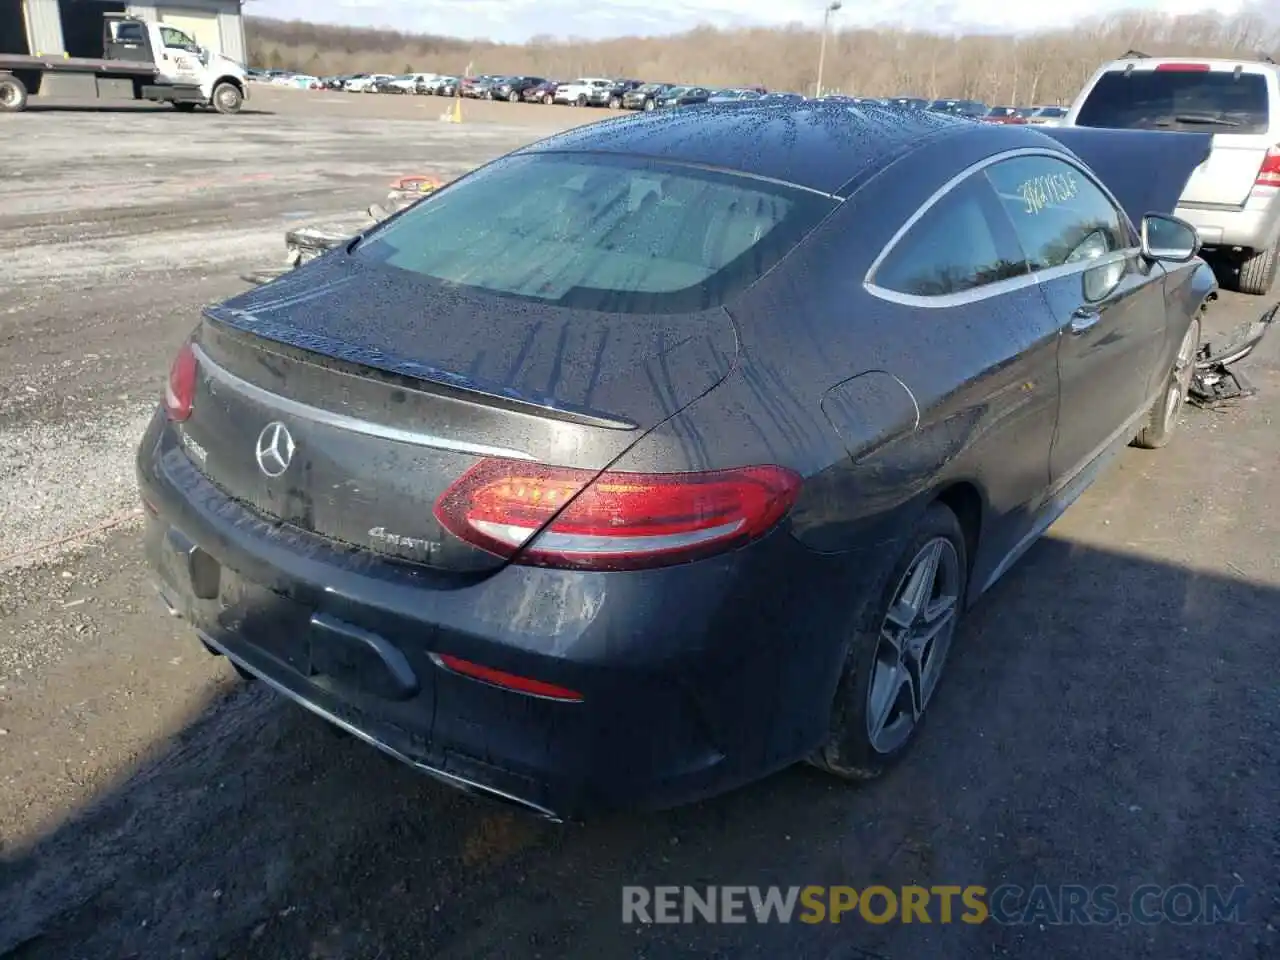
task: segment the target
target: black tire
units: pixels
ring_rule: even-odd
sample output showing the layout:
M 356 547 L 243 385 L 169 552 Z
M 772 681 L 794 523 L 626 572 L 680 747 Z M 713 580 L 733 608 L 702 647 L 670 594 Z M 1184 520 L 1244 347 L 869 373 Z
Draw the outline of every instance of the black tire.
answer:
M 1202 307 L 1190 323 L 1178 350 L 1165 388 L 1154 402 L 1143 425 L 1131 444 L 1143 449 L 1158 449 L 1167 445 L 1175 432 L 1179 416 L 1186 399 L 1194 370 L 1195 359 L 1200 349 Z
M 1261 296 L 1268 294 L 1274 283 L 1280 258 L 1276 244 L 1266 250 L 1254 251 L 1240 262 L 1236 286 L 1239 293 Z
M 228 115 L 238 114 L 243 106 L 243 95 L 239 88 L 229 82 L 221 82 L 216 85 L 212 93 L 211 102 L 214 108 L 218 113 Z
M 900 555 L 879 577 L 864 608 L 858 614 L 846 646 L 845 663 L 832 706 L 829 739 L 808 759 L 810 763 L 844 780 L 861 781 L 879 777 L 909 751 L 927 714 L 927 709 L 914 718 L 901 743 L 884 753 L 872 743 L 868 721 L 870 688 L 881 649 L 881 639 L 889 612 L 924 549 L 940 540 L 954 551 L 947 564 L 955 566 L 949 577 L 954 581 L 947 592 L 955 592 L 955 604 L 944 632 L 938 634 L 945 644 L 936 669 L 942 672 L 962 614 L 968 583 L 968 560 L 965 534 L 954 512 L 938 501 L 930 506 L 911 531 Z M 923 705 L 926 709 L 938 687 L 936 678 Z
M 575 103 L 579 108 L 587 106 L 588 100 L 587 96 L 580 94 L 576 99 Z
M 179 112 L 190 113 L 196 111 L 197 104 L 192 102 L 174 102 L 172 107 Z
M 507 96 L 508 102 L 514 103 L 518 103 L 520 100 L 520 93 L 515 90 L 511 90 Z
M 653 111 L 656 107 L 656 102 L 650 99 L 644 100 L 643 111 Z
M 611 110 L 617 110 L 621 108 L 622 104 L 621 99 L 617 96 L 609 98 L 608 107 Z
M 16 113 L 25 110 L 29 101 L 29 93 L 25 84 L 15 76 L 8 74 L 0 74 L 0 112 Z
M 545 105 L 552 105 L 554 101 L 552 94 L 548 93 L 542 94 L 541 102 Z

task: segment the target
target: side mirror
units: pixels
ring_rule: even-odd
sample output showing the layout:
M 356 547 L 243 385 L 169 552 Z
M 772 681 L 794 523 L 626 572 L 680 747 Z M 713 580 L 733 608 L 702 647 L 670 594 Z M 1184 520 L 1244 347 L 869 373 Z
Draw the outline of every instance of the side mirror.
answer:
M 1151 213 L 1144 216 L 1141 227 L 1141 253 L 1150 260 L 1185 264 L 1195 258 L 1200 249 L 1200 239 L 1194 226 L 1178 217 Z

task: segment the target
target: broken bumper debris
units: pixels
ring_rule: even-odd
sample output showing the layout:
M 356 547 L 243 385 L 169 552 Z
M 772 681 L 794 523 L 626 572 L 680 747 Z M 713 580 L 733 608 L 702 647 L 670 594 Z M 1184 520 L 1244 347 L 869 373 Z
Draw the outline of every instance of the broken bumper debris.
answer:
M 242 275 L 243 280 L 255 285 L 261 285 L 283 275 L 329 250 L 341 245 L 368 228 L 418 201 L 442 186 L 442 181 L 432 176 L 407 176 L 394 181 L 384 204 L 374 204 L 361 213 L 335 220 L 309 224 L 287 231 L 285 235 L 286 255 L 283 264 L 253 271 Z
M 1203 344 L 1196 360 L 1195 369 L 1186 400 L 1197 407 L 1211 407 L 1256 394 L 1256 389 L 1244 374 L 1229 367 L 1252 353 L 1280 312 L 1280 302 L 1269 308 L 1259 319 L 1242 324 L 1216 340 L 1211 340 Z

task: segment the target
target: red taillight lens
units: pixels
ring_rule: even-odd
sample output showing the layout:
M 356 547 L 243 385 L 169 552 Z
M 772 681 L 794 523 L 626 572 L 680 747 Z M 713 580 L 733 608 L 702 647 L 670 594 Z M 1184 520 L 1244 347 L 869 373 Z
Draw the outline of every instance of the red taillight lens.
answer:
M 1172 62 L 1155 65 L 1154 70 L 1158 72 L 1206 72 L 1210 71 L 1210 65 L 1206 63 L 1193 63 Z
M 190 343 L 185 343 L 176 356 L 171 367 L 164 397 L 164 405 L 168 418 L 173 421 L 184 421 L 191 416 L 196 384 L 197 368 L 197 361 Z
M 1259 186 L 1280 187 L 1280 146 L 1273 146 L 1266 153 L 1257 176 L 1255 185 Z
M 770 530 L 792 508 L 802 481 L 791 471 L 772 465 L 699 473 L 649 474 L 595 471 L 545 466 L 491 458 L 477 464 L 440 497 L 435 508 L 436 519 L 454 535 L 481 548 L 523 564 L 576 569 L 615 570 L 662 566 L 691 560 L 742 545 Z
M 584 699 L 582 694 L 564 687 L 525 677 L 477 664 L 451 655 L 438 654 L 434 657 L 441 665 L 455 672 L 489 684 L 513 691 L 541 697 L 572 702 L 580 702 Z

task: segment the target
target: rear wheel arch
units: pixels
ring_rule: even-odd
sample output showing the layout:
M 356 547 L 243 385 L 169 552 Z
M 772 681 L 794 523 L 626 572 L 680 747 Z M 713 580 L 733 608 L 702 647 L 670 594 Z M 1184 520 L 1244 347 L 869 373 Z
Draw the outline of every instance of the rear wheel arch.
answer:
M 967 565 L 972 570 L 981 537 L 984 514 L 984 500 L 976 485 L 968 481 L 956 481 L 941 490 L 934 499 L 948 507 L 956 516 L 964 533 L 965 540 Z

